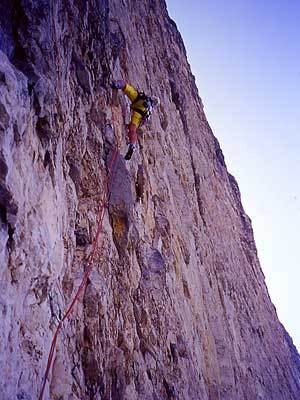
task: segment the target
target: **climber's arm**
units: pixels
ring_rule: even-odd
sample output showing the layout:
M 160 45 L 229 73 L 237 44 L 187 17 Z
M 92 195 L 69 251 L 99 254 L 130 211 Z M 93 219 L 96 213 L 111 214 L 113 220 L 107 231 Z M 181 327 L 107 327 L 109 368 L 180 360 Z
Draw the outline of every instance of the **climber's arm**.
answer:
M 136 99 L 138 95 L 138 91 L 132 86 L 127 83 L 125 83 L 125 85 L 122 89 L 123 91 L 130 100 L 132 102 Z
M 122 89 L 125 94 L 131 101 L 132 102 L 137 98 L 138 94 L 138 92 L 136 88 L 125 82 L 125 81 L 121 79 L 122 80 L 117 80 L 112 82 L 111 87 L 114 89 Z

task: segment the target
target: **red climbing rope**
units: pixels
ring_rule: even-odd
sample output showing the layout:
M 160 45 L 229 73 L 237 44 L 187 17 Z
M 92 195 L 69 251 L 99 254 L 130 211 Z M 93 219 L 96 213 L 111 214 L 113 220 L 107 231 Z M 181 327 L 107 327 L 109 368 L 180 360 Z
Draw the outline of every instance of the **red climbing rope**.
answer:
M 86 268 L 80 286 L 79 286 L 75 295 L 69 306 L 65 312 L 62 318 L 59 322 L 54 334 L 49 352 L 47 364 L 43 380 L 42 388 L 39 396 L 39 400 L 43 400 L 43 397 L 47 379 L 50 371 L 53 359 L 58 335 L 62 327 L 63 322 L 69 317 L 74 307 L 74 306 L 83 290 L 85 289 L 88 279 L 93 267 L 92 263 L 94 259 L 99 243 L 98 243 L 100 235 L 102 228 L 105 210 L 108 205 L 110 195 L 109 182 L 112 178 L 114 173 L 115 168 L 115 164 L 118 152 L 118 147 L 116 146 L 112 154 L 109 164 L 107 178 L 106 176 L 104 187 L 105 187 L 102 201 L 99 206 L 98 217 L 99 218 L 98 223 L 96 234 L 94 238 L 91 252 L 87 260 Z

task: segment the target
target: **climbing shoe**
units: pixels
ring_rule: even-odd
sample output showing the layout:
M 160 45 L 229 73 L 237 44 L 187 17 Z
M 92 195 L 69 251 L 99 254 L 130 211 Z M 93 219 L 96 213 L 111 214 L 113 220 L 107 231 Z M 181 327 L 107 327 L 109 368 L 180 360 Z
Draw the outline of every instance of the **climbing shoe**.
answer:
M 126 159 L 124 160 L 130 160 L 132 156 L 136 146 L 134 144 L 130 143 L 126 154 L 124 158 Z

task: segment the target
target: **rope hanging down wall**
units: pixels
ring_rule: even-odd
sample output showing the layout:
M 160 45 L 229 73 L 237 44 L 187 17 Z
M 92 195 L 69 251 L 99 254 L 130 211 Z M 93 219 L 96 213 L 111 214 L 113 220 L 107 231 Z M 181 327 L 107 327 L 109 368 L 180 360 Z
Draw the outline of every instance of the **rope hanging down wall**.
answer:
M 107 208 L 110 195 L 109 183 L 112 179 L 114 174 L 119 147 L 119 145 L 115 146 L 110 159 L 108 167 L 108 172 L 107 176 L 105 180 L 104 187 L 103 199 L 100 203 L 98 214 L 98 222 L 97 229 L 92 245 L 92 249 L 90 254 L 87 260 L 84 275 L 75 295 L 56 328 L 52 341 L 50 349 L 46 368 L 43 380 L 41 391 L 39 396 L 39 400 L 43 399 L 44 392 L 46 384 L 51 367 L 54 356 L 55 348 L 58 336 L 63 326 L 63 322 L 67 320 L 72 312 L 74 308 L 75 304 L 78 300 L 80 295 L 84 290 L 87 284 L 89 276 L 92 270 L 94 258 L 98 248 L 99 244 L 99 238 L 102 231 L 103 220 L 105 213 L 105 209 Z

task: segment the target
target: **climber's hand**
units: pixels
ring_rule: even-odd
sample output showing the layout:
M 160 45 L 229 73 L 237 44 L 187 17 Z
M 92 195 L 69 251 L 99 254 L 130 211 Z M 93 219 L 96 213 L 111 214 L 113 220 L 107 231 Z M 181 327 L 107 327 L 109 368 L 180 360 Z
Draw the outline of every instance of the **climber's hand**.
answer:
M 117 81 L 112 81 L 111 86 L 112 89 L 123 89 L 125 85 L 125 82 L 122 80 L 115 80 Z
M 118 89 L 117 82 L 116 81 L 112 81 L 110 85 L 112 89 Z

